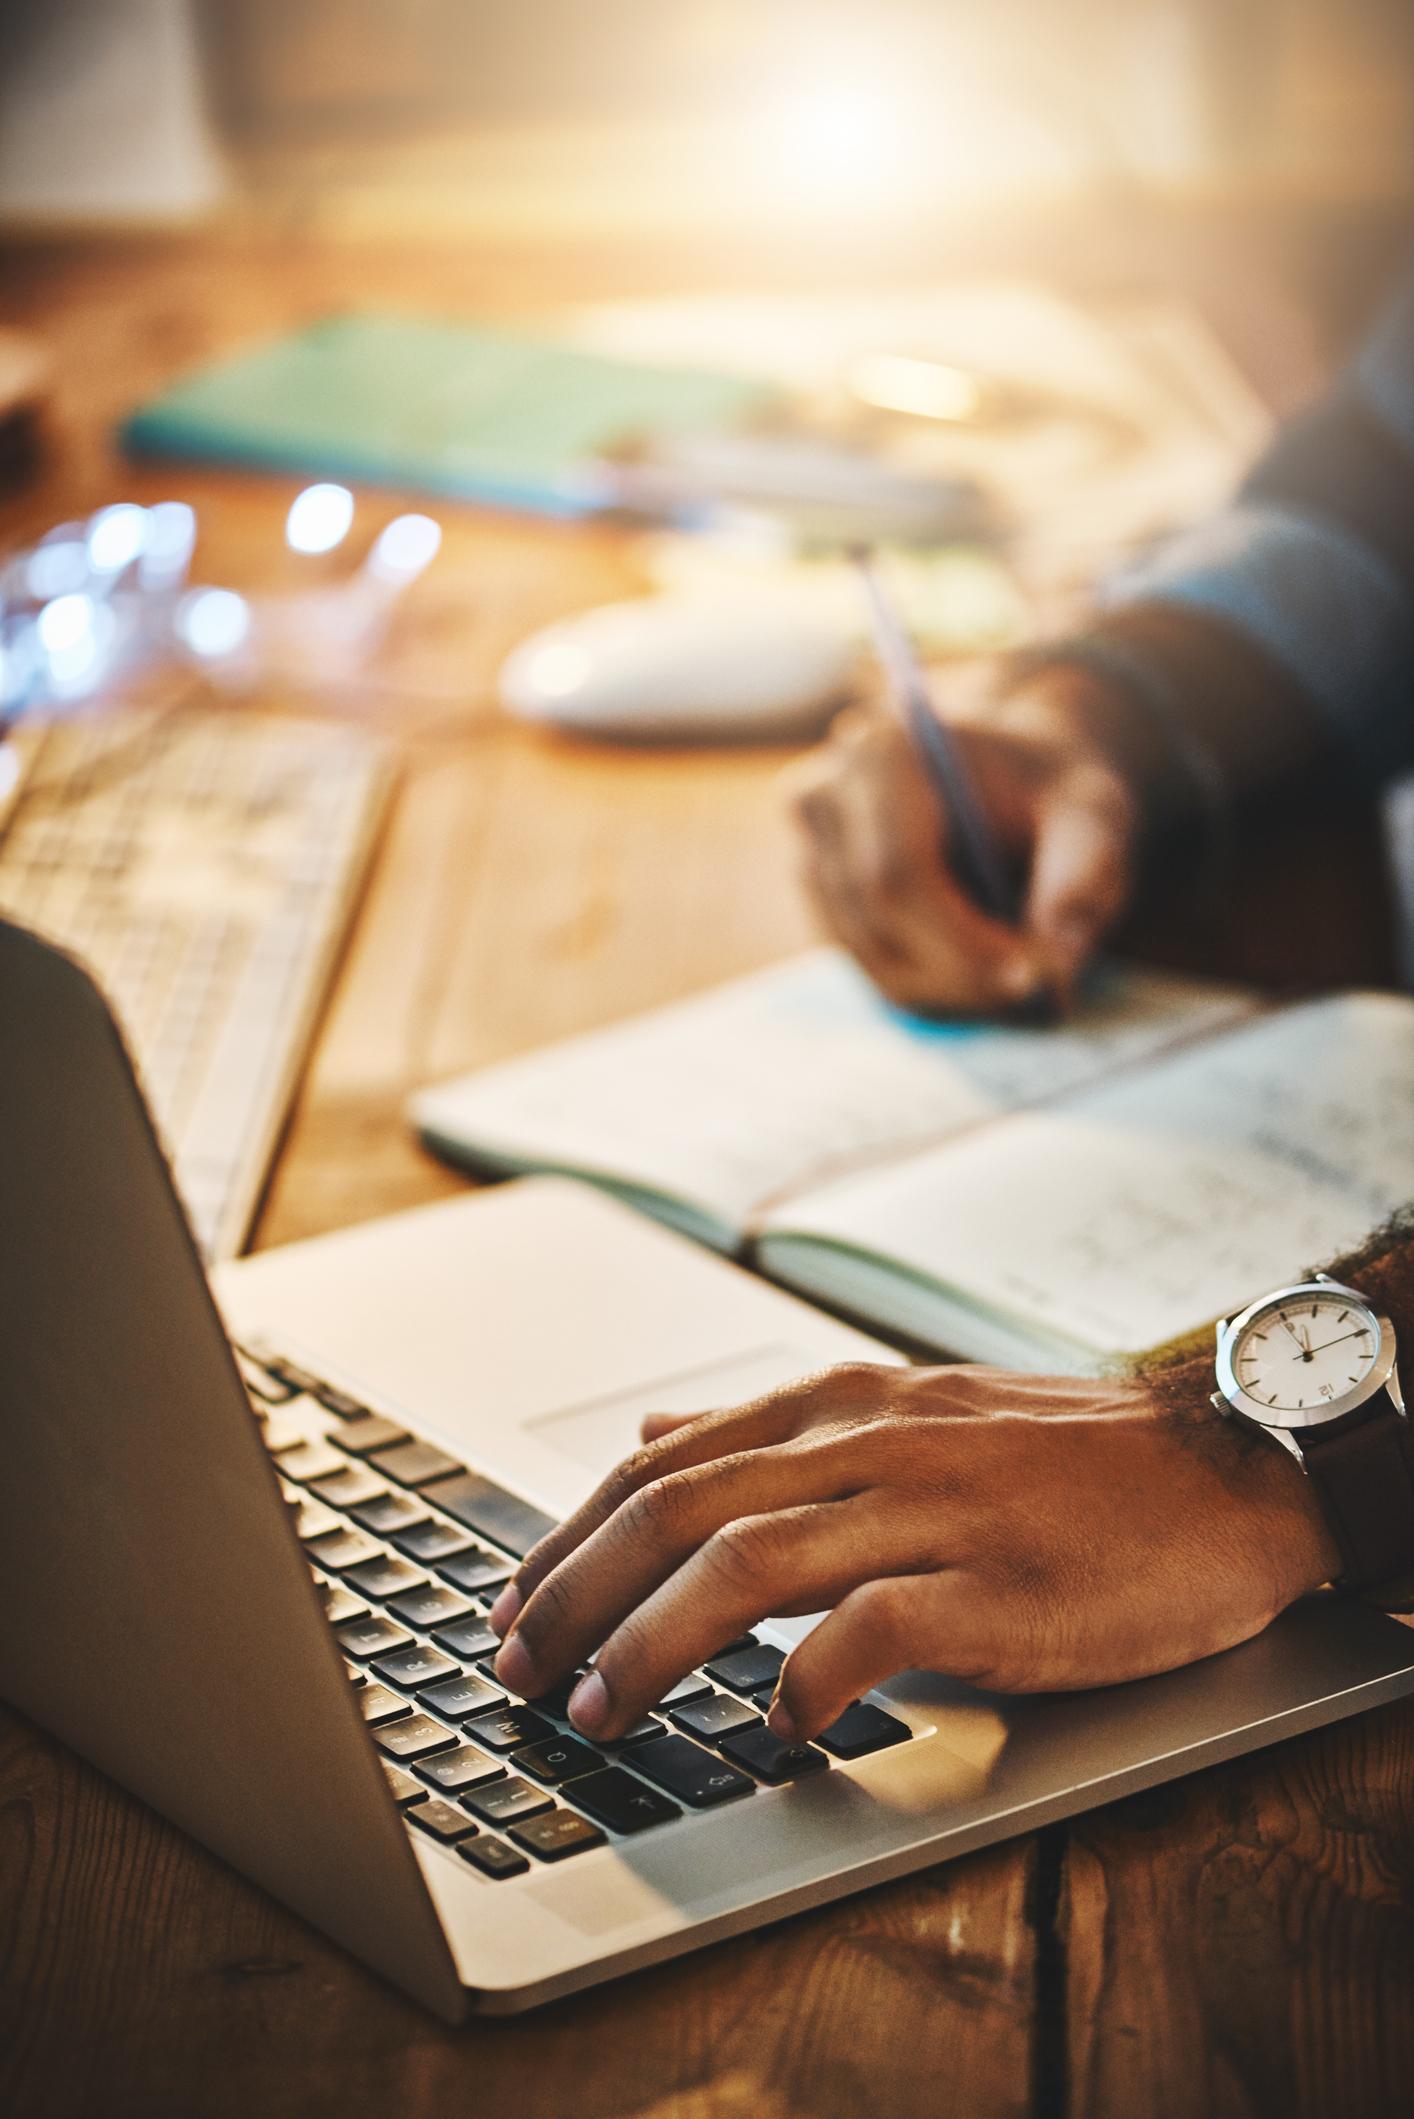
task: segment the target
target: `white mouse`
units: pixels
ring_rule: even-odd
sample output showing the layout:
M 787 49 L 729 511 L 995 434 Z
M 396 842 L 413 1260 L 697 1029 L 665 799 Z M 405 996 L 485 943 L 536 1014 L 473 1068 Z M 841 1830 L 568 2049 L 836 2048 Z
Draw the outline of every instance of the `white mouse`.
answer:
M 523 641 L 501 667 L 500 694 L 506 709 L 519 717 L 599 734 L 658 739 L 744 738 L 809 732 L 818 728 L 849 687 L 859 653 L 852 609 L 835 615 L 802 601 L 753 592 L 732 596 L 666 595 L 606 605 L 551 626 Z

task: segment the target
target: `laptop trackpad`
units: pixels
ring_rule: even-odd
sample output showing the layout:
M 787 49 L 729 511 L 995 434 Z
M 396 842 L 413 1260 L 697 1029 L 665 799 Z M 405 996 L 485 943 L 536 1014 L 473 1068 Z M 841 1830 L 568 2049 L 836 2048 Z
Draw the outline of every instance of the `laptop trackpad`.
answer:
M 778 1342 L 720 1362 L 697 1366 L 646 1385 L 527 1418 L 522 1425 L 539 1440 L 599 1478 L 640 1443 L 640 1421 L 650 1412 L 693 1413 L 736 1405 L 820 1368 L 818 1351 Z

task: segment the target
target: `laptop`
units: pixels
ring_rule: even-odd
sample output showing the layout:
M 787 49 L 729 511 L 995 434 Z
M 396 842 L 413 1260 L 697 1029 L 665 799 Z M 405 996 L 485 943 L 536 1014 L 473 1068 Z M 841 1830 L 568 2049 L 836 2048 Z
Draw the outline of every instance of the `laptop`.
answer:
M 635 1437 L 642 1411 L 727 1403 L 834 1360 L 898 1356 L 598 1194 L 557 1179 L 530 1179 L 224 1266 L 208 1285 L 108 1007 L 81 968 L 22 929 L 0 922 L 0 1381 L 5 1436 L 0 1481 L 0 1694 L 444 2019 L 524 2009 L 1404 1694 L 1414 1687 L 1414 1638 L 1387 1616 L 1325 1596 L 1293 1608 L 1256 1641 L 1175 1674 L 1083 1695 L 1005 1699 L 915 1671 L 859 1703 L 782 1772 L 747 1742 L 782 1655 L 807 1621 L 761 1623 L 690 1674 L 620 1746 L 588 1747 L 568 1729 L 563 1695 L 522 1702 L 494 1681 L 485 1609 L 518 1557 Z

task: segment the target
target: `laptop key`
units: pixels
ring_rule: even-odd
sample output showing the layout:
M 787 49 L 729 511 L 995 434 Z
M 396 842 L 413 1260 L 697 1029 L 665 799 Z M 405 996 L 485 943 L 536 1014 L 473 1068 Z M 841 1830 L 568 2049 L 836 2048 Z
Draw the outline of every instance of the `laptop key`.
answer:
M 431 1522 L 415 1499 L 404 1492 L 380 1489 L 376 1498 L 344 1505 L 349 1516 L 364 1528 L 380 1536 L 405 1531 L 411 1526 Z
M 426 1789 L 402 1768 L 387 1760 L 381 1760 L 382 1766 L 395 1800 L 401 1807 L 413 1802 L 420 1802 L 426 1798 Z
M 552 1737 L 556 1734 L 552 1725 L 539 1714 L 526 1707 L 512 1705 L 495 1712 L 478 1717 L 467 1724 L 467 1733 L 479 1743 L 495 1752 L 508 1752 Z
M 467 1838 L 476 1833 L 477 1827 L 461 1810 L 433 1795 L 407 1808 L 404 1813 L 409 1823 L 433 1837 L 445 1843 Z
M 552 1798 L 543 1790 L 515 1777 L 507 1777 L 469 1790 L 461 1799 L 465 1806 L 483 1820 L 495 1824 L 506 1824 L 553 1808 Z
M 471 1610 L 465 1619 L 448 1627 L 438 1627 L 433 1632 L 433 1639 L 449 1653 L 464 1659 L 475 1659 L 497 1651 L 500 1645 L 498 1637 L 490 1630 L 481 1614 Z
M 349 1584 L 363 1595 L 381 1601 L 425 1583 L 427 1578 L 402 1560 L 390 1555 L 382 1556 L 350 1571 L 348 1577 Z
M 246 1387 L 267 1404 L 281 1404 L 296 1395 L 296 1387 L 289 1377 L 266 1365 L 262 1357 L 236 1345 L 233 1349 Z
M 347 1511 L 354 1504 L 368 1502 L 386 1491 L 382 1484 L 365 1466 L 344 1464 L 337 1472 L 311 1483 L 311 1488 L 327 1505 Z
M 466 1861 L 487 1876 L 497 1880 L 526 1873 L 531 1865 L 524 1857 L 503 1842 L 488 1836 L 479 1836 L 473 1840 L 464 1840 L 457 1843 L 455 1851 Z
M 690 1673 L 668 1691 L 657 1704 L 660 1712 L 674 1706 L 703 1697 L 712 1691 L 708 1681 L 697 1673 Z
M 553 1518 L 487 1479 L 458 1467 L 457 1475 L 426 1491 L 425 1498 L 478 1535 L 512 1553 L 517 1559 L 524 1557 L 555 1525 Z
M 472 1549 L 472 1541 L 467 1533 L 450 1524 L 424 1517 L 418 1523 L 405 1528 L 400 1526 L 391 1541 L 406 1557 L 426 1563 Z
M 508 1580 L 514 1570 L 510 1562 L 479 1547 L 471 1550 L 433 1563 L 438 1574 L 458 1588 L 471 1592 L 496 1588 Z
M 379 1614 L 365 1614 L 362 1618 L 337 1629 L 336 1637 L 343 1652 L 359 1661 L 370 1661 L 376 1656 L 389 1654 L 412 1645 L 412 1638 L 405 1630 Z
M 400 1720 L 374 1730 L 374 1742 L 388 1755 L 398 1760 L 416 1760 L 435 1752 L 453 1748 L 459 1741 L 455 1733 L 423 1714 L 415 1712 Z
M 414 1691 L 462 1675 L 458 1665 L 429 1644 L 417 1643 L 394 1654 L 374 1661 L 371 1667 L 374 1676 L 383 1682 L 407 1691 Z
M 366 1722 L 373 1726 L 378 1726 L 407 1716 L 411 1712 L 408 1701 L 380 1684 L 365 1682 L 358 1692 L 358 1704 Z
M 344 1531 L 346 1527 L 337 1515 L 322 1502 L 311 1498 L 288 1500 L 297 1537 L 306 1547 L 318 1539 Z M 292 1487 L 288 1492 L 293 1495 L 299 1491 Z
M 505 1706 L 505 1695 L 468 1672 L 458 1677 L 420 1690 L 419 1699 L 429 1709 L 449 1721 L 463 1721 Z
M 339 1453 L 321 1439 L 298 1442 L 277 1454 L 275 1460 L 281 1475 L 302 1485 L 331 1475 L 343 1467 Z
M 380 1549 L 375 1541 L 361 1530 L 340 1529 L 320 1537 L 305 1541 L 307 1553 L 321 1568 L 332 1574 L 342 1574 L 380 1556 Z
M 604 1768 L 608 1761 L 575 1737 L 552 1737 L 516 1751 L 509 1761 L 514 1768 L 550 1786 L 558 1786 Z
M 530 1703 L 537 1711 L 562 1719 L 566 1718 L 567 1707 L 569 1698 L 588 1671 L 584 1666 L 570 1672 L 567 1677 L 534 1698 Z M 500 1642 L 493 1637 L 492 1655 L 499 1651 Z
M 367 1616 L 366 1608 L 339 1583 L 321 1583 L 319 1587 L 326 1618 L 330 1624 L 337 1627 Z
M 597 1822 L 619 1833 L 632 1834 L 683 1815 L 677 1804 L 621 1768 L 612 1766 L 574 1782 L 567 1799 Z
M 302 1395 L 317 1395 L 321 1385 L 317 1379 L 293 1361 L 283 1356 L 259 1357 L 270 1370 L 288 1383 L 293 1394 Z
M 768 1684 L 774 1683 L 785 1660 L 784 1652 L 767 1644 L 755 1644 L 747 1649 L 718 1656 L 704 1666 L 707 1676 L 737 1692 L 748 1694 Z
M 408 1440 L 398 1445 L 373 1452 L 369 1460 L 379 1473 L 400 1485 L 418 1489 L 461 1470 L 456 1460 L 433 1445 L 415 1440 Z
M 662 1722 L 650 1716 L 643 1719 L 614 1741 L 612 1749 L 623 1750 L 654 1739 L 667 1733 Z
M 503 1778 L 505 1770 L 499 1762 L 489 1758 L 469 1744 L 461 1743 L 454 1749 L 432 1755 L 419 1762 L 417 1770 L 423 1778 L 445 1792 L 455 1793 L 486 1782 Z
M 706 1698 L 670 1710 L 670 1719 L 679 1728 L 707 1743 L 716 1744 L 720 1739 L 736 1730 L 758 1725 L 760 1719 L 753 1710 L 742 1702 L 723 1694 L 709 1694 Z
M 428 1582 L 416 1588 L 390 1598 L 387 1607 L 398 1618 L 420 1630 L 428 1630 L 440 1623 L 451 1623 L 476 1615 L 476 1607 L 468 1600 L 443 1584 Z
M 307 1419 L 290 1415 L 274 1409 L 267 1409 L 266 1418 L 261 1430 L 261 1437 L 267 1451 L 272 1458 L 278 1458 L 283 1453 L 306 1444 L 310 1439 Z
M 711 1807 L 755 1792 L 755 1782 L 733 1766 L 706 1752 L 682 1735 L 669 1735 L 635 1749 L 633 1759 L 634 1770 L 642 1773 L 671 1795 L 693 1808 Z
M 332 1432 L 327 1438 L 337 1449 L 352 1455 L 365 1456 L 376 1450 L 389 1448 L 409 1440 L 406 1431 L 390 1421 L 373 1415 L 365 1415 Z
M 771 1785 L 779 1785 L 827 1767 L 828 1761 L 823 1753 L 810 1744 L 788 1744 L 776 1737 L 761 1723 L 754 1727 L 723 1737 L 720 1746 L 722 1753 L 736 1763 L 742 1765 Z
M 559 1809 L 548 1814 L 510 1826 L 510 1837 L 521 1846 L 527 1848 L 543 1860 L 552 1862 L 606 1843 L 603 1832 L 595 1825 L 571 1811 Z
M 317 1386 L 315 1394 L 326 1409 L 345 1421 L 367 1416 L 368 1410 L 361 1402 L 342 1390 L 326 1383 L 321 1383 Z
M 850 1760 L 908 1740 L 913 1733 L 904 1722 L 869 1702 L 854 1702 L 816 1740 L 838 1758 Z

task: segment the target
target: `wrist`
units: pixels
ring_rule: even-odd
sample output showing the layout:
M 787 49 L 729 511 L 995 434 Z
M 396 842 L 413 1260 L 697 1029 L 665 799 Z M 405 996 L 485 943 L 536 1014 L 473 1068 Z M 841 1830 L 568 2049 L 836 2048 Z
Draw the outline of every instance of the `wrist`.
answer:
M 1010 658 L 1013 684 L 1039 680 L 1065 700 L 1068 712 L 1091 750 L 1105 756 L 1129 789 L 1136 810 L 1136 845 L 1142 868 L 1152 869 L 1161 856 L 1168 867 L 1175 847 L 1196 848 L 1207 863 L 1219 860 L 1230 826 L 1230 788 L 1222 762 L 1210 744 L 1190 727 L 1182 692 L 1164 666 L 1121 632 L 1100 628 Z
M 1274 1571 L 1279 1608 L 1339 1577 L 1343 1568 L 1340 1552 L 1313 1481 L 1283 1447 L 1261 1436 L 1252 1436 L 1255 1446 L 1244 1462 L 1245 1487 L 1252 1534 L 1262 1540 Z M 1224 1429 L 1234 1429 L 1237 1423 L 1212 1415 Z
M 1169 1426 L 1177 1446 L 1200 1455 L 1215 1476 L 1213 1534 L 1218 1552 L 1260 1553 L 1270 1571 L 1273 1613 L 1299 1597 L 1339 1577 L 1341 1555 L 1314 1487 L 1301 1466 L 1282 1447 L 1245 1424 L 1217 1412 L 1211 1404 L 1212 1362 L 1206 1355 L 1166 1369 L 1151 1379 L 1160 1418 Z
M 1169 751 L 1148 717 L 1135 712 L 1133 702 L 1115 678 L 1078 660 L 1046 660 L 1040 652 L 1034 657 L 1014 657 L 1004 668 L 994 707 L 995 719 L 1010 730 L 1050 746 L 1066 763 L 1096 769 L 1119 788 L 1132 815 L 1135 847 L 1141 847 L 1163 833 L 1178 801 Z

